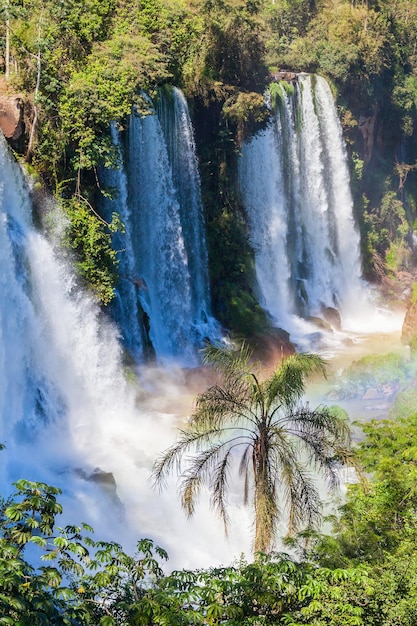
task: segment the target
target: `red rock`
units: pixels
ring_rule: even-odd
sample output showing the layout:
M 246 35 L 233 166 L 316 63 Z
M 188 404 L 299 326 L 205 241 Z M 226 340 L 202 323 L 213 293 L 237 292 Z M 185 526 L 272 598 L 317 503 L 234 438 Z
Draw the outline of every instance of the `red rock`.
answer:
M 12 95 L 14 96 L 0 96 L 0 128 L 7 140 L 11 141 L 15 141 L 21 137 L 24 132 L 23 111 L 23 102 L 20 96 Z

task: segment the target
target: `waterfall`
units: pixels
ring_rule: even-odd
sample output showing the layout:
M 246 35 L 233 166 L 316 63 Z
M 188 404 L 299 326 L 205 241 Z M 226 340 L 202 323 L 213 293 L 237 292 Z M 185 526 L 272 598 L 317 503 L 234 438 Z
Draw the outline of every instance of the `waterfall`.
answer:
M 191 279 L 193 307 L 202 320 L 207 318 L 209 309 L 209 293 L 208 262 L 205 237 L 204 218 L 200 187 L 200 181 L 193 130 L 186 100 L 183 94 L 179 89 L 174 87 L 169 95 L 159 98 L 158 107 L 158 115 L 166 141 L 173 179 L 173 183 L 178 197 L 180 218 L 188 253 L 188 262 Z
M 360 242 L 359 233 L 355 225 L 346 153 L 341 128 L 330 89 L 324 78 L 300 74 L 293 88 L 277 85 L 276 109 L 268 126 L 244 144 L 239 165 L 240 188 L 250 227 L 250 235 L 256 258 L 256 269 L 260 302 L 271 316 L 273 323 L 296 334 L 300 318 L 321 317 L 328 307 L 339 310 L 343 328 L 350 328 L 361 309 L 369 309 L 369 299 L 361 275 Z
M 58 247 L 34 227 L 28 183 L 0 135 L 0 278 L 2 290 L 0 305 L 0 440 L 7 448 L 0 452 L 2 496 L 9 494 L 11 481 L 25 478 L 62 487 L 65 517 L 59 525 L 84 521 L 95 527 L 97 539 L 114 539 L 131 551 L 139 537 L 150 537 L 170 553 L 170 567 L 209 567 L 251 552 L 251 510 L 241 508 L 241 491 L 230 481 L 230 537 L 224 538 L 222 524 L 209 509 L 206 493 L 193 520 L 187 520 L 180 507 L 174 478 L 163 494 L 153 491 L 149 479 L 156 456 L 173 443 L 178 430 L 192 409 L 192 398 L 206 387 L 207 381 L 175 368 L 140 366 L 138 378 L 124 372 L 119 327 L 100 310 L 92 297 L 82 291 L 68 262 L 64 261 Z M 326 86 L 302 77 L 296 96 L 281 92 L 281 104 L 272 124 L 244 146 L 240 168 L 241 184 L 256 252 L 259 289 L 265 306 L 278 323 L 291 322 L 295 316 L 313 314 L 322 303 L 337 303 L 343 315 L 348 308 L 344 295 L 360 287 L 358 237 L 352 220 L 349 193 L 341 193 L 348 177 L 339 129 Z M 108 183 L 118 191 L 116 199 L 105 204 L 108 211 L 117 210 L 126 224 L 126 233 L 117 234 L 121 277 L 114 312 L 121 326 L 124 344 L 141 356 L 148 330 L 144 312 L 149 316 L 149 333 L 159 360 L 197 361 L 196 352 L 204 335 L 219 332 L 209 313 L 201 202 L 189 119 L 181 93 L 173 90 L 171 102 L 159 103 L 158 115 L 132 115 L 126 142 L 114 126 L 113 141 L 125 158 L 119 169 L 106 173 Z M 307 143 L 315 130 L 321 144 L 316 156 L 307 164 Z M 323 179 L 308 190 L 303 167 L 314 167 Z M 328 203 L 317 208 L 311 200 L 317 195 Z M 53 205 L 48 218 L 64 219 Z M 302 126 L 311 115 L 311 135 Z M 326 271 L 334 276 L 335 286 L 327 279 Z M 335 136 L 321 137 L 332 128 Z
M 231 502 L 237 512 L 231 542 L 223 537 L 222 526 L 204 501 L 195 519 L 188 522 L 180 506 L 174 480 L 166 494 L 153 490 L 149 479 L 155 457 L 174 441 L 179 423 L 190 410 L 195 390 L 186 387 L 179 372 L 146 368 L 138 381 L 125 377 L 117 327 L 105 317 L 91 297 L 79 289 L 71 268 L 62 258 L 59 249 L 33 227 L 29 191 L 23 174 L 8 152 L 4 139 L 0 136 L 0 277 L 2 292 L 0 307 L 0 440 L 7 448 L 0 452 L 1 474 L 1 495 L 6 496 L 12 491 L 11 482 L 23 478 L 42 481 L 63 488 L 64 519 L 59 524 L 87 522 L 95 528 L 97 539 L 116 540 L 133 553 L 135 542 L 142 537 L 149 537 L 169 551 L 171 567 L 204 567 L 237 557 L 245 548 L 250 553 L 249 515 Z M 53 207 L 48 218 L 53 219 L 58 210 Z
M 111 304 L 112 315 L 118 322 L 122 335 L 124 345 L 137 363 L 142 361 L 144 354 L 144 346 L 146 335 L 146 330 L 144 316 L 140 304 L 140 289 L 142 284 L 137 275 L 135 256 L 130 228 L 125 228 L 123 233 L 119 231 L 113 234 L 113 248 L 118 251 L 119 273 L 119 279 L 114 300 Z M 106 184 L 116 195 L 114 200 L 104 199 L 103 203 L 105 212 L 109 220 L 113 211 L 117 212 L 125 226 L 130 223 L 130 209 L 127 201 L 128 193 L 128 183 L 124 166 L 121 161 L 119 167 L 115 169 L 107 170 L 105 174 Z M 112 140 L 121 158 L 122 150 L 120 134 L 115 124 L 111 124 L 111 131 Z
M 134 112 L 130 117 L 123 163 L 118 174 L 112 173 L 106 183 L 112 182 L 117 176 L 116 188 L 120 191 L 113 207 L 119 210 L 126 227 L 126 245 L 122 247 L 127 260 L 121 264 L 121 279 L 130 282 L 128 289 L 118 289 L 118 299 L 124 303 L 118 307 L 116 317 L 129 348 L 129 337 L 138 333 L 133 328 L 137 314 L 128 316 L 124 311 L 132 311 L 139 303 L 147 321 L 150 341 L 159 362 L 176 361 L 187 366 L 199 363 L 198 352 L 206 338 L 219 338 L 219 326 L 210 314 L 210 300 L 202 203 L 192 127 L 185 99 L 180 90 L 173 88 L 169 94 L 161 93 L 158 109 L 145 116 Z M 114 142 L 120 147 L 120 138 L 115 136 Z

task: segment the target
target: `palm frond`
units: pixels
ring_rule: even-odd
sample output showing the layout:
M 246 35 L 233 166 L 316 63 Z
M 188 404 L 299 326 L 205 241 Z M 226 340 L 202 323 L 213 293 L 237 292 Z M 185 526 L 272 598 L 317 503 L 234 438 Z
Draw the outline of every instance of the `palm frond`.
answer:
M 201 452 L 189 459 L 189 464 L 185 472 L 181 475 L 180 486 L 181 504 L 186 511 L 188 516 L 192 516 L 195 508 L 195 503 L 198 498 L 202 484 L 209 484 L 211 480 L 211 473 L 215 470 L 220 455 L 228 456 L 229 450 L 228 443 L 220 442 Z
M 275 371 L 265 383 L 267 400 L 268 400 L 268 410 L 277 405 L 281 405 L 288 408 L 295 406 L 304 393 L 306 378 L 319 373 L 325 376 L 326 368 L 326 363 L 319 355 L 307 353 L 301 353 L 288 356 L 283 360 Z
M 245 341 L 237 350 L 227 346 L 210 344 L 203 350 L 203 363 L 211 365 L 215 370 L 221 372 L 225 377 L 240 375 L 251 369 L 249 364 L 253 351 Z
M 311 409 L 308 404 L 300 405 L 297 408 L 286 414 L 285 419 L 298 430 L 318 434 L 322 431 L 334 439 L 347 446 L 350 446 L 351 434 L 349 423 L 345 414 L 332 408 L 325 406 L 321 406 Z
M 271 477 L 277 486 L 277 498 L 280 498 L 287 509 L 289 517 L 288 522 L 288 533 L 300 529 L 305 520 L 310 525 L 316 524 L 320 518 L 320 496 L 306 465 L 302 460 L 299 447 L 288 431 L 276 429 L 274 437 L 270 445 L 270 465 Z
M 195 503 L 199 495 L 201 486 L 205 484 L 208 485 L 212 494 L 211 501 L 224 523 L 226 532 L 228 520 L 225 497 L 227 486 L 227 474 L 232 453 L 234 448 L 244 445 L 248 447 L 247 440 L 247 436 L 237 436 L 229 440 L 218 443 L 188 459 L 189 465 L 180 478 L 180 488 L 181 502 L 186 511 L 188 516 L 192 516 L 195 508 Z
M 201 450 L 193 456 L 187 458 L 188 465 L 185 471 L 181 474 L 180 481 L 180 490 L 181 502 L 186 511 L 188 516 L 192 516 L 194 512 L 195 504 L 199 494 L 201 486 L 205 484 L 209 486 L 212 493 L 212 500 L 214 508 L 216 508 L 225 525 L 225 530 L 227 524 L 226 505 L 224 496 L 227 485 L 226 477 L 226 472 L 230 456 L 234 448 L 242 446 L 248 447 L 247 435 L 238 435 L 225 441 L 221 441 L 213 444 L 208 448 Z
M 181 504 L 186 513 L 189 518 L 194 514 L 196 501 L 197 501 L 200 490 L 202 483 L 201 477 L 197 476 L 192 476 L 183 481 L 180 486 Z
M 287 493 L 286 500 L 288 507 L 288 519 L 287 532 L 288 536 L 293 536 L 304 527 L 311 529 L 318 527 L 322 516 L 322 501 L 314 481 L 305 473 L 300 472 L 298 479 L 291 484 L 287 482 Z
M 295 432 L 294 435 L 299 440 L 302 447 L 300 447 L 300 455 L 304 454 L 306 461 L 311 468 L 324 475 L 328 485 L 332 489 L 338 486 L 339 482 L 340 457 L 336 457 L 335 452 L 335 444 L 334 440 L 329 439 L 324 436 L 318 437 L 309 433 Z
M 213 479 L 211 485 L 212 496 L 211 499 L 213 506 L 217 511 L 223 522 L 226 535 L 227 535 L 227 530 L 229 519 L 227 514 L 226 501 L 228 474 L 230 459 L 232 448 L 229 449 L 213 472 Z
M 319 407 L 313 410 L 306 405 L 276 421 L 270 432 L 280 438 L 283 430 L 296 441 L 300 443 L 300 454 L 304 454 L 306 461 L 313 468 L 323 473 L 330 488 L 335 488 L 339 482 L 339 472 L 343 457 L 347 461 L 351 458 L 350 449 L 350 430 L 347 421 L 338 413 L 333 412 L 329 407 Z
M 241 390 L 237 388 L 232 390 L 215 385 L 206 390 L 205 392 L 197 396 L 195 410 L 190 419 L 190 426 L 194 428 L 210 428 L 212 427 L 221 428 L 225 422 L 233 421 L 233 422 L 249 420 L 256 423 L 256 412 L 252 407 L 250 390 Z
M 163 488 L 166 484 L 166 478 L 175 468 L 177 475 L 181 474 L 181 470 L 182 464 L 187 452 L 204 444 L 210 443 L 219 436 L 219 430 L 214 428 L 210 430 L 194 431 L 180 431 L 180 436 L 178 440 L 158 457 L 154 464 L 152 475 L 154 485 Z
M 244 474 L 244 485 L 243 498 L 243 502 L 244 506 L 247 506 L 249 501 L 249 466 L 246 466 Z
M 248 505 L 249 489 L 249 467 L 250 455 L 252 448 L 252 444 L 247 445 L 241 458 L 239 466 L 239 474 L 244 476 L 244 486 L 243 501 L 244 505 Z
M 302 528 L 303 524 L 312 527 L 316 526 L 320 520 L 321 514 L 321 501 L 320 496 L 314 481 L 307 469 L 304 463 L 297 459 L 292 455 L 286 459 L 286 450 L 283 448 L 280 455 L 281 471 L 279 483 L 280 491 L 284 503 L 288 511 L 288 534 L 291 535 Z
M 251 362 L 253 351 L 244 341 L 238 349 L 234 349 L 230 347 L 209 344 L 204 350 L 203 363 L 213 366 L 211 367 L 221 374 L 223 387 L 232 391 L 239 396 L 239 390 L 252 391 L 253 396 L 253 386 L 257 384 L 257 375 L 260 369 L 260 362 Z
M 251 444 L 246 447 L 244 452 L 241 458 L 239 468 L 239 474 L 241 475 L 245 473 L 249 463 L 249 454 L 251 453 L 252 445 L 253 444 Z

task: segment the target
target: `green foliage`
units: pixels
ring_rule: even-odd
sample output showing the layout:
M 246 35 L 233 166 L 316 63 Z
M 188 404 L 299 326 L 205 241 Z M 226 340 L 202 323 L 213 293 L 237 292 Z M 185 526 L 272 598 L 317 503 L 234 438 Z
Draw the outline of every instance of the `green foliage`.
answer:
M 362 425 L 367 438 L 359 445 L 358 454 L 366 470 L 371 471 L 372 483 L 350 486 L 346 503 L 342 508 L 342 514 L 335 527 L 336 538 L 322 542 L 319 549 L 320 559 L 333 566 L 338 563 L 349 564 L 367 563 L 372 566 L 370 574 L 374 580 L 373 597 L 365 608 L 366 624 L 375 625 L 414 624 L 417 618 L 416 589 L 417 554 L 416 549 L 416 469 L 417 415 L 411 414 L 406 419 L 375 421 Z
M 411 252 L 407 240 L 410 230 L 410 226 L 406 214 L 403 202 L 399 200 L 397 192 L 389 190 L 382 196 L 379 207 L 364 211 L 363 217 L 364 223 L 364 236 L 367 253 L 372 259 L 380 273 L 396 272 L 409 266 L 411 262 Z
M 388 271 L 392 271 L 394 273 L 409 266 L 410 256 L 410 249 L 403 240 L 401 243 L 391 244 L 385 255 L 385 261 Z
M 373 482 L 351 486 L 333 537 L 315 536 L 314 551 L 298 561 L 284 553 L 259 554 L 254 564 L 242 559 L 231 566 L 192 570 L 181 570 L 165 575 L 160 567 L 168 554 L 148 539 L 139 540 L 135 554 L 131 557 L 115 542 L 93 541 L 89 535 L 93 531 L 88 525 L 56 527 L 56 518 L 63 511 L 57 500 L 60 490 L 41 483 L 18 480 L 15 493 L 0 508 L 0 623 L 27 626 L 68 626 L 72 624 L 104 626 L 127 625 L 183 626 L 203 624 L 234 626 L 250 626 L 264 624 L 333 626 L 415 626 L 417 616 L 416 487 L 417 419 L 416 415 L 405 420 L 368 423 L 364 427 L 367 437 L 359 447 L 358 453 L 368 471 L 373 471 Z M 282 399 L 287 405 L 302 392 L 304 367 L 294 367 L 287 363 L 292 385 L 284 384 Z M 218 366 L 233 384 L 235 361 L 228 352 L 222 352 Z M 256 383 L 253 369 L 246 361 L 247 351 L 240 353 L 239 361 L 243 377 Z M 25 550 L 29 544 L 40 551 L 42 565 L 25 561 Z M 277 382 L 276 376 L 269 380 L 270 401 Z M 312 359 L 307 370 L 312 371 L 320 364 Z M 312 541 L 314 536 L 311 532 L 303 538 Z M 63 579 L 71 581 L 66 587 Z
M 92 209 L 91 205 L 84 199 L 75 196 L 64 204 L 65 211 L 69 218 L 64 240 L 64 244 L 73 251 L 77 268 L 81 277 L 102 304 L 107 305 L 114 296 L 114 286 L 117 279 L 117 253 L 112 247 L 111 234 L 115 229 L 120 227 L 118 216 L 114 215 L 111 224 L 105 223 Z
M 384 194 L 381 202 L 380 211 L 380 215 L 382 222 L 388 233 L 391 240 L 403 240 L 405 236 L 409 231 L 409 226 L 407 222 L 406 216 L 403 204 L 398 198 L 396 192 L 389 191 Z
M 314 2 L 310 0 L 280 0 L 280 1 L 266 4 L 263 9 L 267 34 L 266 41 L 266 55 L 268 66 L 276 66 L 285 65 L 282 61 L 282 59 L 288 51 L 289 46 L 296 40 L 305 35 L 310 21 L 314 14 Z
M 406 390 L 399 392 L 396 396 L 394 402 L 390 410 L 389 415 L 390 419 L 407 419 L 413 412 L 417 404 L 417 385 L 412 385 Z M 415 353 L 416 347 L 416 335 L 410 343 L 411 354 Z
M 361 462 L 370 475 L 370 482 L 349 486 L 346 502 L 341 509 L 341 515 L 335 521 L 333 537 L 320 538 L 316 547 L 316 557 L 321 564 L 333 568 L 339 566 L 348 567 L 366 565 L 372 589 L 370 596 L 358 604 L 363 607 L 362 622 L 368 626 L 393 626 L 399 624 L 415 625 L 417 617 L 417 590 L 415 582 L 417 569 L 416 532 L 416 469 L 417 415 L 409 414 L 407 418 L 394 420 L 374 421 L 362 425 L 366 437 L 360 444 L 357 451 Z
M 132 624 L 147 624 L 139 602 L 149 588 L 156 584 L 163 574 L 159 562 L 168 558 L 166 552 L 148 539 L 138 541 L 136 555 L 128 556 L 119 544 L 112 542 L 94 541 L 87 534 L 93 531 L 88 525 L 59 527 L 55 523 L 63 508 L 57 501 L 60 490 L 42 483 L 21 480 L 15 483 L 16 491 L 6 502 L 1 502 L 0 519 L 0 624 L 11 624 L 15 626 L 49 626 Z M 31 551 L 31 565 L 25 559 L 25 552 L 29 544 L 39 552 Z
M 401 111 L 402 118 L 401 121 L 401 130 L 405 136 L 411 136 L 413 133 L 417 109 L 417 79 L 414 75 L 402 76 L 399 83 L 395 85 L 392 94 L 393 102 L 398 110 Z
M 264 311 L 258 303 L 252 293 L 244 291 L 232 283 L 225 282 L 220 290 L 219 296 L 225 293 L 224 300 L 227 304 L 224 311 L 227 324 L 236 334 L 247 337 L 262 333 L 268 331 L 269 325 Z
M 227 99 L 223 106 L 222 110 L 224 117 L 240 128 L 242 134 L 244 129 L 248 132 L 249 129 L 254 129 L 264 122 L 270 117 L 262 95 L 257 93 L 248 93 L 240 92 L 237 94 Z
M 386 353 L 384 354 L 371 354 L 361 358 L 360 360 L 353 362 L 345 372 L 346 376 L 353 382 L 367 384 L 383 384 L 395 382 L 405 383 L 409 377 L 410 373 L 413 373 L 413 364 L 404 359 L 402 355 L 395 353 Z
M 148 620 L 155 624 L 225 624 L 231 626 L 258 624 L 356 624 L 353 617 L 361 614 L 360 602 L 368 598 L 370 586 L 365 570 L 330 570 L 312 567 L 309 563 L 298 564 L 286 554 L 274 553 L 268 556 L 262 555 L 253 565 L 242 561 L 231 567 L 214 568 L 192 572 L 175 572 L 161 580 L 157 589 L 146 598 L 143 604 L 148 610 Z M 356 588 L 355 599 L 348 596 L 353 584 Z
M 0 623 L 24 626 L 42 626 L 49 624 L 56 626 L 70 626 L 72 620 L 82 623 L 87 613 L 78 601 L 77 594 L 63 584 L 63 572 L 78 574 L 82 569 L 81 562 L 88 560 L 88 552 L 81 542 L 81 529 L 73 527 L 62 529 L 56 527 L 56 517 L 63 511 L 55 496 L 60 495 L 60 490 L 42 483 L 21 480 L 15 483 L 16 491 L 1 507 L 0 521 Z M 25 559 L 25 549 L 30 544 L 36 546 L 41 550 L 43 559 L 46 564 L 36 567 L 29 564 Z M 51 566 L 47 561 L 54 561 Z
M 269 92 L 271 96 L 272 105 L 274 109 L 281 104 L 282 97 L 282 93 L 281 88 L 283 88 L 286 93 L 290 96 L 294 95 L 295 87 L 293 83 L 285 80 L 282 80 L 278 82 L 274 82 L 269 85 Z
M 207 0 L 201 3 L 200 8 L 203 19 L 199 45 L 195 48 L 191 66 L 185 87 L 189 93 L 198 94 L 206 97 L 218 87 L 236 87 L 241 91 L 261 90 L 266 84 L 267 76 L 264 60 L 264 47 L 262 35 L 262 22 L 258 18 L 260 6 L 258 2 L 242 0 Z M 220 90 L 224 93 L 224 88 Z
M 366 97 L 370 95 L 375 77 L 384 73 L 388 67 L 395 52 L 388 18 L 383 11 L 376 10 L 363 3 L 353 5 L 349 2 L 341 1 L 321 6 L 312 19 L 307 30 L 300 36 L 291 40 L 290 44 L 284 51 L 278 64 L 302 70 L 317 69 L 334 80 L 343 87 L 355 88 Z M 367 85 L 360 86 L 361 81 L 366 81 Z
M 126 34 L 115 37 L 105 44 L 100 44 L 86 60 L 86 65 L 84 69 L 73 74 L 61 99 L 60 108 L 60 115 L 62 122 L 62 131 L 76 146 L 76 154 L 73 164 L 74 169 L 90 169 L 99 164 L 109 167 L 117 162 L 114 149 L 108 131 L 111 122 L 124 119 L 131 111 L 133 104 L 143 104 L 142 99 L 136 96 L 138 85 L 148 88 L 166 75 L 164 61 L 153 44 L 143 37 Z

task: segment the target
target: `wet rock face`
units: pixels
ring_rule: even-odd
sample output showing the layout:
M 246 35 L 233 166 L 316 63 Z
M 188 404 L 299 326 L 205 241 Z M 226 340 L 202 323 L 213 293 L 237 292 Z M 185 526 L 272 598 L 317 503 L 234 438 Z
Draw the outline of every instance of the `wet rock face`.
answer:
M 336 330 L 341 330 L 341 319 L 340 312 L 336 308 L 332 307 L 322 307 L 322 313 L 325 321 L 329 323 L 332 328 Z
M 11 96 L 0 96 L 0 128 L 7 140 L 12 143 L 17 142 L 23 135 L 25 131 L 25 127 L 23 119 L 23 100 L 18 96 L 15 95 Z
M 297 81 L 297 75 L 296 73 L 289 70 L 283 70 L 278 72 L 270 74 L 270 79 L 274 82 L 278 82 L 282 80 L 284 80 L 288 82 L 292 82 Z

